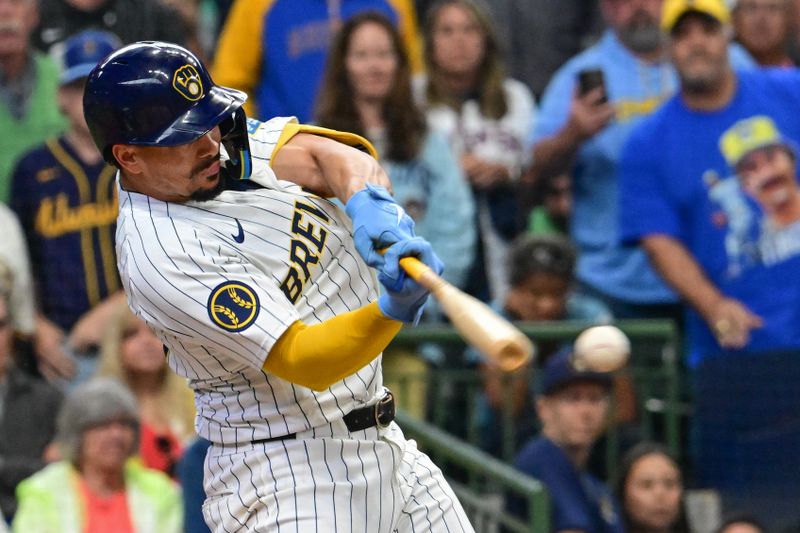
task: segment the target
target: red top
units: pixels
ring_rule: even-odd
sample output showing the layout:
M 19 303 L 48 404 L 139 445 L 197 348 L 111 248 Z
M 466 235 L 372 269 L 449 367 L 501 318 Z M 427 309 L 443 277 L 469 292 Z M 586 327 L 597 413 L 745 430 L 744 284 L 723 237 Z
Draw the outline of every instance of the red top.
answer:
M 161 471 L 174 478 L 174 468 L 183 451 L 181 443 L 173 433 L 158 433 L 149 425 L 142 423 L 140 427 L 140 447 L 139 451 L 141 459 L 145 466 Z
M 126 495 L 124 490 L 107 497 L 99 496 L 91 491 L 82 478 L 80 484 L 86 505 L 86 527 L 83 533 L 135 533 L 130 516 Z

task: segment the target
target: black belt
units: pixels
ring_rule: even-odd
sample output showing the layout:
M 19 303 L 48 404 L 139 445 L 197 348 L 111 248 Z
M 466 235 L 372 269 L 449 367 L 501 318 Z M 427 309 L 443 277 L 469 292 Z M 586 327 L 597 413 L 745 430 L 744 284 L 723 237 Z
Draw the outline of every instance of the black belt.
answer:
M 395 402 L 393 394 L 387 390 L 387 394 L 380 400 L 376 404 L 353 410 L 344 416 L 343 420 L 349 432 L 355 432 L 373 427 L 386 428 L 395 419 Z M 296 439 L 296 432 L 282 436 L 255 440 L 250 442 L 253 444 L 265 443 Z

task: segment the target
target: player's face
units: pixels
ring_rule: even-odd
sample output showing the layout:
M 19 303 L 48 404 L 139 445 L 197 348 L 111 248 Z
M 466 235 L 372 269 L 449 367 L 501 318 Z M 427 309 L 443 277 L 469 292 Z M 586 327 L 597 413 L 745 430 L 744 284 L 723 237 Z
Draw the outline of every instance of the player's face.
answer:
M 389 94 L 393 85 L 398 66 L 398 59 L 390 35 L 381 25 L 371 22 L 365 22 L 352 33 L 345 62 L 348 78 L 356 100 L 377 101 L 383 101 Z
M 746 192 L 755 199 L 767 213 L 775 212 L 783 205 L 795 199 L 799 192 L 796 177 L 795 161 L 785 148 L 780 146 L 771 146 L 751 152 L 738 164 L 737 171 Z
M 656 531 L 668 531 L 675 523 L 679 516 L 681 503 L 682 485 L 680 473 L 673 463 L 662 454 L 654 453 L 641 457 L 633 466 L 629 474 L 624 491 L 625 506 L 633 521 L 641 530 Z
M 70 128 L 77 130 L 88 135 L 89 131 L 85 119 L 83 111 L 83 95 L 86 79 L 82 79 L 58 88 L 58 101 L 59 107 L 62 113 L 68 120 L 70 124 Z
M 659 24 L 662 4 L 663 0 L 605 0 L 602 4 L 604 17 L 608 23 L 627 47 L 636 52 L 645 53 L 658 49 L 662 41 L 662 36 Z
M 506 308 L 517 320 L 532 321 L 557 320 L 563 319 L 566 313 L 566 302 L 569 289 L 569 281 L 560 276 L 550 273 L 536 273 L 529 276 L 521 283 L 511 288 L 506 299 Z
M 221 136 L 218 126 L 209 132 L 191 143 L 170 147 L 115 145 L 115 156 L 122 166 L 124 171 L 123 187 L 127 190 L 137 191 L 163 201 L 182 202 L 193 200 L 200 201 L 212 199 L 220 193 L 223 185 L 220 175 L 220 152 Z
M 107 472 L 118 472 L 122 470 L 125 462 L 134 451 L 135 431 L 131 424 L 125 421 L 113 421 L 92 427 L 83 432 L 79 454 L 79 464 L 81 469 L 90 468 Z
M 607 390 L 600 384 L 588 382 L 576 382 L 549 396 L 539 398 L 537 404 L 539 415 L 542 421 L 545 434 L 552 440 L 560 446 L 568 448 L 585 449 L 591 447 L 602 431 L 608 411 L 609 400 Z
M 729 70 L 727 50 L 729 41 L 726 27 L 706 16 L 690 13 L 682 18 L 675 27 L 671 35 L 670 51 L 673 63 L 679 75 L 682 88 L 687 91 L 704 93 L 713 90 L 723 82 Z
M 790 29 L 789 20 L 790 14 L 787 0 L 738 0 L 733 13 L 733 22 L 737 37 L 749 51 L 757 56 L 777 52 L 782 54 L 787 41 L 788 33 Z
M 143 321 L 137 320 L 124 330 L 120 348 L 122 366 L 129 373 L 135 376 L 159 374 L 164 371 L 166 362 L 161 341 L 152 332 Z
M 470 76 L 477 72 L 484 58 L 485 37 L 479 22 L 474 15 L 465 8 L 458 5 L 446 5 L 438 11 L 433 27 L 433 60 L 437 67 L 447 74 L 458 76 Z
M 37 0 L 0 0 L 0 57 L 23 53 L 28 45 L 28 38 L 38 22 L 37 7 Z

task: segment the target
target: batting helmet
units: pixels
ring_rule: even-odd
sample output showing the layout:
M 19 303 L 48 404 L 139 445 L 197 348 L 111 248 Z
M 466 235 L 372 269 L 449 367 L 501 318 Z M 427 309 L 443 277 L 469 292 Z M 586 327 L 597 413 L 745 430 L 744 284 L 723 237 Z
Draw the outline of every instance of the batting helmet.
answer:
M 116 164 L 111 148 L 116 144 L 126 144 L 152 146 L 176 146 L 194 141 L 219 125 L 225 150 L 230 159 L 225 165 L 227 173 L 236 178 L 243 179 L 250 176 L 250 156 L 245 112 L 241 107 L 247 97 L 245 93 L 225 87 L 215 85 L 205 67 L 193 53 L 177 45 L 164 42 L 144 41 L 125 46 L 109 56 L 94 68 L 88 78 L 83 98 L 85 119 L 95 142 L 107 163 Z

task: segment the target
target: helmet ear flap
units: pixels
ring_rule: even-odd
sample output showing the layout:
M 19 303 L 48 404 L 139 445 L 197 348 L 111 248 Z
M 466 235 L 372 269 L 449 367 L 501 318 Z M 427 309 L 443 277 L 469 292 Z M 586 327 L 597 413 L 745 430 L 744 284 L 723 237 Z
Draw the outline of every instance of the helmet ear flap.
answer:
M 219 125 L 221 136 L 221 141 L 229 158 L 224 164 L 223 170 L 228 178 L 240 180 L 248 179 L 251 174 L 251 158 L 248 135 L 246 114 L 242 108 L 238 108 L 227 118 L 222 121 Z

